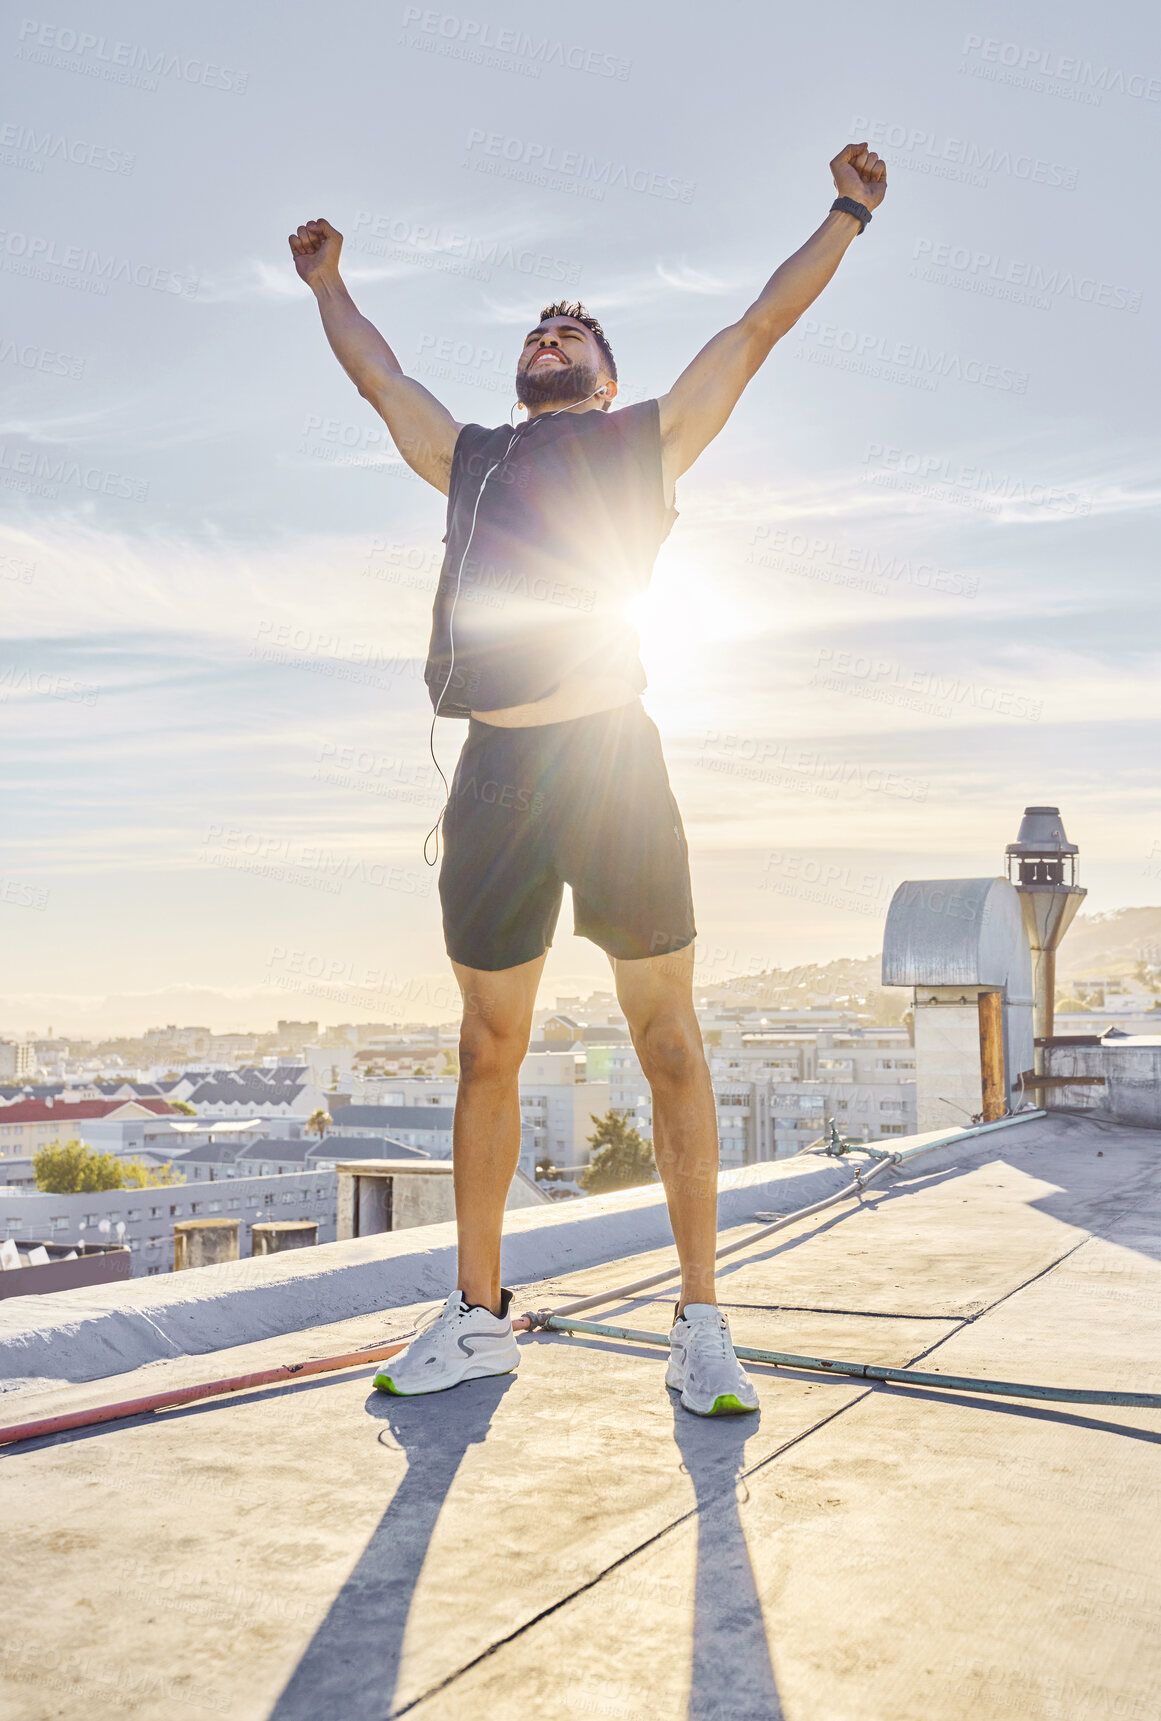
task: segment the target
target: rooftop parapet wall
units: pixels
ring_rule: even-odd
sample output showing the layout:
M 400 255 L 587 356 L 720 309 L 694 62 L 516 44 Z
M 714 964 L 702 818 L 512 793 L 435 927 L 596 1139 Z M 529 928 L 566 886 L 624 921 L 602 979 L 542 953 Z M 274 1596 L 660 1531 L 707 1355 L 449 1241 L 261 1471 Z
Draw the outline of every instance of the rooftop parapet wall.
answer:
M 1050 1086 L 1045 1089 L 1045 1102 L 1053 1111 L 1084 1112 L 1093 1117 L 1161 1131 L 1161 1035 L 1134 1037 L 1111 1037 L 1094 1044 L 1071 1046 L 1056 1044 L 1045 1047 L 1045 1072 L 1050 1077 L 1095 1078 L 1098 1085 Z

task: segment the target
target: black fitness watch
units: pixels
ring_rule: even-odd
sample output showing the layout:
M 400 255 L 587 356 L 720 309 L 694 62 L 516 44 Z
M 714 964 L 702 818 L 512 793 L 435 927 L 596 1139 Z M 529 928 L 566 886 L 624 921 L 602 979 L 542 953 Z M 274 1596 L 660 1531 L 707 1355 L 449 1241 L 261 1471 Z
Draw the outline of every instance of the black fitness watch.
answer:
M 840 196 L 831 204 L 831 212 L 842 212 L 850 214 L 860 221 L 860 235 L 872 218 L 870 210 L 863 204 L 850 197 Z

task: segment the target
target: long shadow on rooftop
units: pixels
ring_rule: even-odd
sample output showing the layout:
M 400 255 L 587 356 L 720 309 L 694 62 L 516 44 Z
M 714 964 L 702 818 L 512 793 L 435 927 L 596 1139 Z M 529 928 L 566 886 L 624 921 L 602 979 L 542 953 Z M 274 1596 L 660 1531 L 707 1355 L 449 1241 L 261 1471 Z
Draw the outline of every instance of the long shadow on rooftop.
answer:
M 715 1721 L 728 1715 L 731 1721 L 779 1721 L 783 1714 L 769 1653 L 763 1613 L 739 1510 L 737 1488 L 745 1462 L 745 1443 L 755 1430 L 752 1415 L 707 1421 L 687 1413 L 674 1395 L 674 1434 L 697 1498 L 697 1543 L 691 1671 L 688 1721 Z
M 365 1550 L 322 1621 L 272 1711 L 268 1721 L 359 1721 L 391 1714 L 412 1597 L 443 1505 L 469 1446 L 484 1440 L 503 1396 L 513 1383 L 508 1376 L 477 1381 L 441 1396 L 437 1406 L 429 1396 L 413 1400 L 375 1397 L 372 1407 L 407 1455 L 407 1468 Z

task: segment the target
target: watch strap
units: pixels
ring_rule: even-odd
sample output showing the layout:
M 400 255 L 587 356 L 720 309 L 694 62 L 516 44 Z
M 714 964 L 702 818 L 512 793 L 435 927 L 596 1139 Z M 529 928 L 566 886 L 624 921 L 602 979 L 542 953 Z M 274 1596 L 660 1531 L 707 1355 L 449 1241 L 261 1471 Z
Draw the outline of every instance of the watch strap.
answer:
M 852 198 L 845 196 L 840 196 L 831 204 L 831 212 L 844 212 L 853 216 L 860 221 L 860 235 L 872 218 L 870 210 L 863 204 Z

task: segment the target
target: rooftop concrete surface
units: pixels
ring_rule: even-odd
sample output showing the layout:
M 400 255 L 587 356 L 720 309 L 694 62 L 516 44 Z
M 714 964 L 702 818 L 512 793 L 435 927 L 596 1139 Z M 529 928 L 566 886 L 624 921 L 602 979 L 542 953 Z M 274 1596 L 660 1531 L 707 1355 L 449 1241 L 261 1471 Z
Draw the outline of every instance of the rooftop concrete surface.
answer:
M 623 1341 L 539 1333 L 524 1338 L 518 1373 L 416 1401 L 371 1392 L 372 1365 L 0 1451 L 0 1489 L 8 1534 L 0 1717 L 146 1721 L 204 1710 L 248 1721 L 357 1721 L 411 1714 L 425 1721 L 564 1721 L 601 1715 L 633 1721 L 1098 1721 L 1161 1716 L 1157 1500 L 1161 1485 L 1161 1411 L 1038 1403 L 868 1383 L 750 1365 L 762 1399 L 759 1416 L 706 1421 L 687 1415 L 663 1385 L 664 1352 Z M 724 1263 L 719 1286 L 738 1343 L 1053 1385 L 1161 1390 L 1161 1134 L 1052 1115 L 937 1151 L 876 1184 L 861 1201 L 804 1221 Z M 7 1394 L 6 1421 L 367 1345 L 408 1328 L 414 1305 L 202 1356 L 159 1360 L 114 1380 Z M 516 1305 L 533 1308 L 641 1276 L 653 1259 L 638 1253 L 523 1286 Z M 595 1319 L 666 1330 L 672 1302 L 641 1300 L 594 1312 Z

